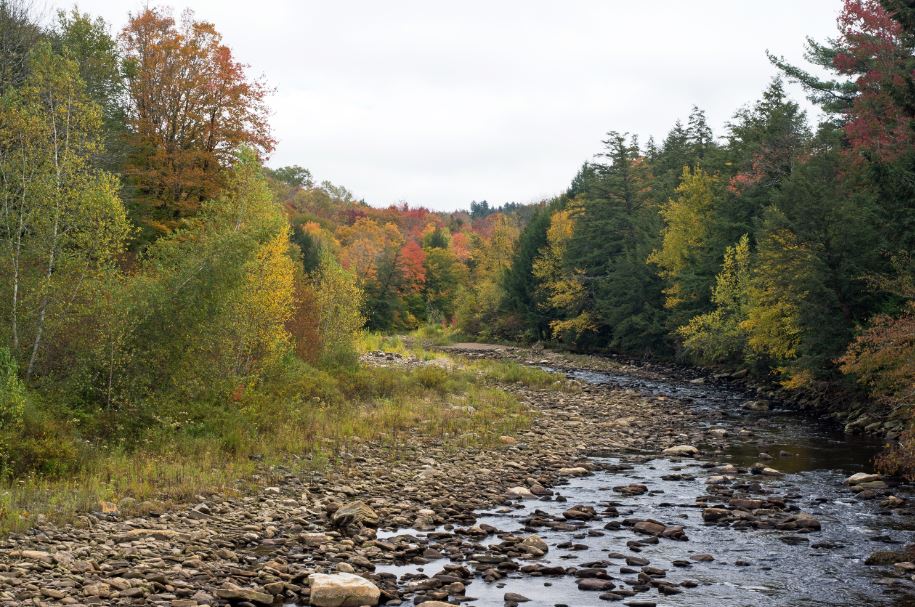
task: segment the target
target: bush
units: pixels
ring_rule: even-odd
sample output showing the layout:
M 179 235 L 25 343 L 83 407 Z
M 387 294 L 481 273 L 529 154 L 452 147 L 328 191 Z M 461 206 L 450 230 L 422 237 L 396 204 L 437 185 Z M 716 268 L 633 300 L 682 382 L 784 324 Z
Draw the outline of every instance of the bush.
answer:
M 0 348 L 0 428 L 9 429 L 21 426 L 26 404 L 26 389 L 18 375 L 18 367 L 8 348 Z

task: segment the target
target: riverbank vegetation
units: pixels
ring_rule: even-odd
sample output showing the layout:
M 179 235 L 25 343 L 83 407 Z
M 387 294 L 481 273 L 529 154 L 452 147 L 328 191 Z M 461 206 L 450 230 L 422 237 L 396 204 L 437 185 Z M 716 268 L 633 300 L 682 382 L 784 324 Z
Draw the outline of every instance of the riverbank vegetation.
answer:
M 268 121 L 270 83 L 252 78 L 213 25 L 187 12 L 177 21 L 167 9 L 144 8 L 116 34 L 102 21 L 73 9 L 44 24 L 17 0 L 0 0 L 0 477 L 0 513 L 7 527 L 21 526 L 42 512 L 64 512 L 109 498 L 187 498 L 203 487 L 227 486 L 253 471 L 254 461 L 322 458 L 349 439 L 380 440 L 421 424 L 441 434 L 493 436 L 524 419 L 515 401 L 477 377 L 550 389 L 550 376 L 514 367 L 420 367 L 399 373 L 360 365 L 359 355 L 383 342 L 362 332 L 418 332 L 440 342 L 456 334 L 679 359 L 779 382 L 788 389 L 869 397 L 882 414 L 913 415 L 915 233 L 915 11 L 891 0 L 846 1 L 835 41 L 810 44 L 810 58 L 826 79 L 772 57 L 784 78 L 801 82 L 825 113 L 821 124 L 812 125 L 777 77 L 716 135 L 698 107 L 660 142 L 612 130 L 595 160 L 585 163 L 562 196 L 536 204 L 472 202 L 468 211 L 444 213 L 404 204 L 377 209 L 299 166 L 266 168 L 275 140 Z M 882 464 L 889 470 L 911 475 L 913 430 L 893 438 Z

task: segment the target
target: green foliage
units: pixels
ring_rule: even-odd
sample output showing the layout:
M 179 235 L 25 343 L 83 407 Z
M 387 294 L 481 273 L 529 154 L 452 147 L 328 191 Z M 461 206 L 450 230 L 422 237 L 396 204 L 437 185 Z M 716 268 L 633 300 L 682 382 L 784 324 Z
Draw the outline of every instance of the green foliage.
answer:
M 22 423 L 26 405 L 26 389 L 18 374 L 18 365 L 7 348 L 0 348 L 0 428 L 6 430 L 18 428 Z
M 677 324 L 709 307 L 708 295 L 710 291 L 711 282 L 720 261 L 720 250 L 716 241 L 715 222 L 723 195 L 720 187 L 720 179 L 698 168 L 694 171 L 684 168 L 680 184 L 677 188 L 677 196 L 663 205 L 660 212 L 665 224 L 662 245 L 648 256 L 648 262 L 659 266 L 659 274 L 667 283 L 665 290 L 665 306 L 671 310 L 671 322 Z
M 574 216 L 574 228 L 563 263 L 566 268 L 580 273 L 579 282 L 584 290 L 584 309 L 593 320 L 595 329 L 590 337 L 580 343 L 587 345 L 599 345 L 630 353 L 644 353 L 652 350 L 665 351 L 667 340 L 663 324 L 663 299 L 660 280 L 644 261 L 657 243 L 660 223 L 657 206 L 650 199 L 651 172 L 636 143 L 623 134 L 611 132 L 605 142 L 607 163 L 596 166 L 593 176 Z
M 716 282 L 712 294 L 712 301 L 716 307 L 711 311 L 694 317 L 685 325 L 679 328 L 678 333 L 682 339 L 684 348 L 693 359 L 701 364 L 738 363 L 745 352 L 747 335 L 743 326 L 747 313 L 750 276 L 750 254 L 748 237 L 744 235 L 734 246 L 729 247 L 725 250 L 722 270 L 716 277 Z
M 538 208 L 536 213 L 521 231 L 510 265 L 502 276 L 503 299 L 499 304 L 499 333 L 511 336 L 521 336 L 528 341 L 535 341 L 548 337 L 549 319 L 543 310 L 543 303 L 533 270 L 535 259 L 538 253 L 547 243 L 547 231 L 550 223 L 551 211 L 559 206 L 559 200 Z
M 361 311 L 362 305 L 362 295 L 355 281 L 355 277 L 344 269 L 331 256 L 324 256 L 314 281 L 317 298 L 317 306 L 320 316 L 319 331 L 323 346 L 322 362 L 331 366 L 353 366 L 358 356 L 357 343 L 364 321 Z

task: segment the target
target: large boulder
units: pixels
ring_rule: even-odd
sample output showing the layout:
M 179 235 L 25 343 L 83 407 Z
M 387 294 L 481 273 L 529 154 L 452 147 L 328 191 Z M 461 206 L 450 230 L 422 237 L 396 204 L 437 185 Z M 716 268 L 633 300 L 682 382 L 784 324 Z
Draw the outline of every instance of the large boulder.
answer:
M 357 575 L 346 573 L 338 573 L 334 574 L 313 574 L 309 576 L 310 584 L 310 605 L 317 607 L 351 607 L 374 606 L 378 604 L 381 592 L 377 586 L 368 580 Z
M 378 514 L 370 507 L 362 501 L 357 500 L 343 505 L 334 512 L 331 519 L 333 524 L 338 527 L 343 528 L 354 526 L 370 527 L 373 528 L 377 527 L 379 520 Z

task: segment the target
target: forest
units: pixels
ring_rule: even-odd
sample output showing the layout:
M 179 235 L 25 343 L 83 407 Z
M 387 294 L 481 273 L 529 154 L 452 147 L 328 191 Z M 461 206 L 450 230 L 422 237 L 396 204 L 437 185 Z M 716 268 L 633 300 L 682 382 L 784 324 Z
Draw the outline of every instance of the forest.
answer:
M 898 0 L 845 0 L 834 40 L 808 42 L 808 65 L 792 65 L 774 53 L 769 58 L 779 73 L 716 134 L 700 107 L 687 108 L 662 140 L 643 140 L 616 124 L 558 197 L 535 203 L 472 201 L 466 211 L 440 212 L 407 203 L 376 207 L 299 166 L 267 167 L 276 143 L 269 121 L 270 82 L 253 77 L 210 22 L 155 6 L 133 12 L 123 30 L 114 33 L 103 20 L 72 8 L 42 23 L 18 0 L 0 0 L 0 472 L 9 485 L 89 476 L 113 493 L 123 492 L 114 476 L 172 475 L 176 493 L 187 471 L 172 469 L 176 453 L 205 462 L 235 457 L 241 469 L 268 437 L 278 453 L 296 453 L 327 433 L 344 433 L 333 413 L 366 399 L 475 389 L 426 371 L 405 379 L 361 367 L 358 356 L 386 333 L 552 346 L 643 359 L 674 361 L 777 384 L 787 392 L 857 402 L 910 420 L 907 432 L 891 438 L 879 464 L 885 472 L 915 475 L 915 24 L 915 9 Z M 815 125 L 786 92 L 786 82 L 798 82 L 823 113 Z M 277 419 L 288 420 L 288 435 L 277 436 Z M 0 514 L 19 507 L 0 501 Z

